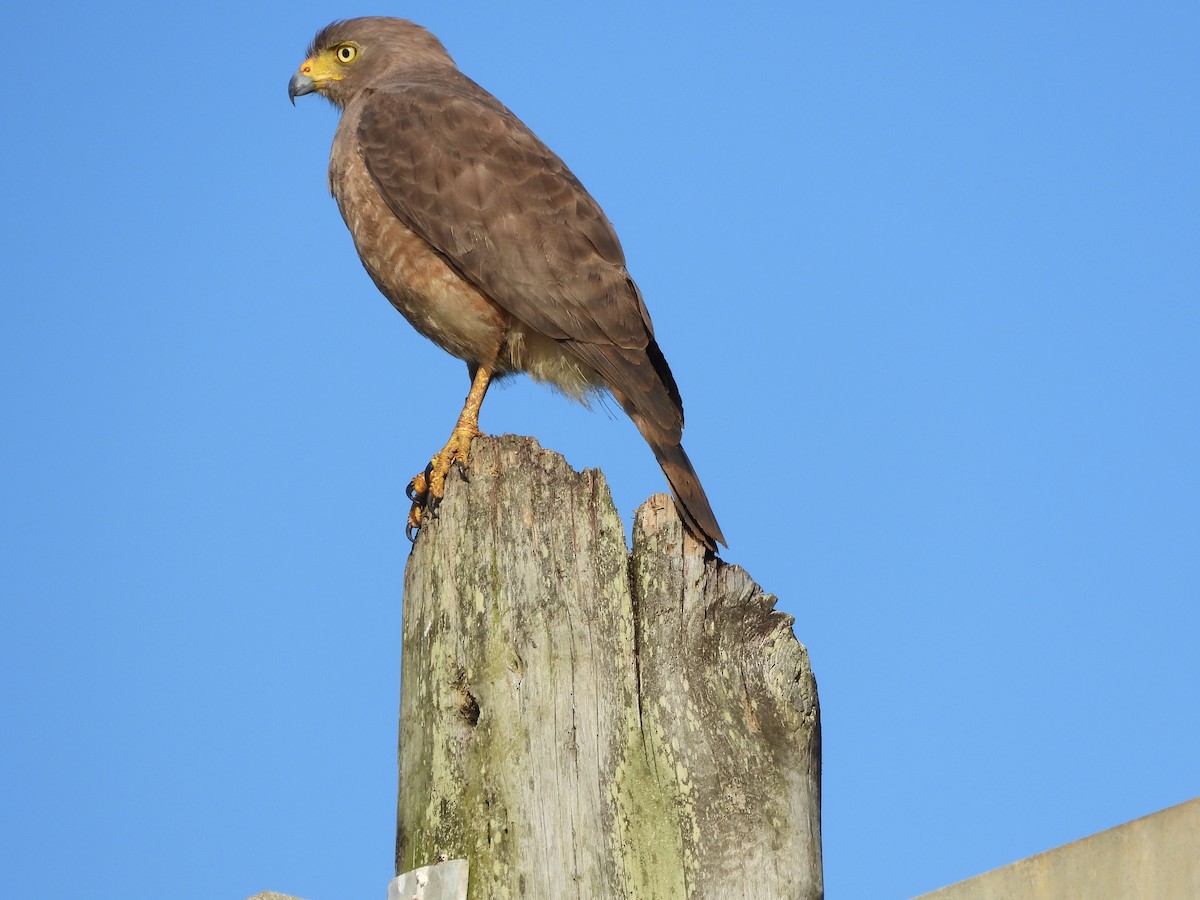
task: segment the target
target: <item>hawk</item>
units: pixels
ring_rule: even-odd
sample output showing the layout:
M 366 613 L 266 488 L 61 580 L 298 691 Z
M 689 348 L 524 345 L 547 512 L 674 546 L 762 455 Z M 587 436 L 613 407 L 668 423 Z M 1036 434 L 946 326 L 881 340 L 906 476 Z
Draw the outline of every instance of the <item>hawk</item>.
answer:
M 467 364 L 472 385 L 449 441 L 411 485 L 410 528 L 419 526 L 421 515 L 442 497 L 449 468 L 456 462 L 465 466 L 489 382 L 521 371 L 579 401 L 606 389 L 634 422 L 663 469 L 685 525 L 710 551 L 725 540 L 695 471 L 681 444 L 683 410 L 679 390 L 658 344 L 645 302 L 626 268 L 623 251 L 609 219 L 571 171 L 519 118 L 459 70 L 436 36 L 412 22 L 383 16 L 334 22 L 317 33 L 300 68 L 289 81 L 289 99 L 316 92 L 342 110 L 330 157 L 329 185 L 364 266 L 377 287 L 418 332 Z

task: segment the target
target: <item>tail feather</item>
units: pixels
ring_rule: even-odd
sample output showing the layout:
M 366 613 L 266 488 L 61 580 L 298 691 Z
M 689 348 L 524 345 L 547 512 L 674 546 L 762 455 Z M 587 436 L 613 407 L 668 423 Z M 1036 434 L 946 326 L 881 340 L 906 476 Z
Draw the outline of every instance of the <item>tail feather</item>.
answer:
M 647 347 L 632 348 L 567 341 L 563 344 L 584 362 L 595 369 L 601 380 L 633 421 L 653 451 L 666 476 L 682 520 L 689 531 L 711 551 L 715 552 L 717 543 L 727 544 L 692 464 L 680 444 L 683 422 L 683 408 L 678 388 L 664 357 L 653 338 L 647 335 Z
M 650 445 L 667 479 L 680 516 L 688 530 L 710 550 L 715 552 L 717 542 L 728 546 L 704 490 L 688 456 L 680 443 L 661 443 L 650 441 Z

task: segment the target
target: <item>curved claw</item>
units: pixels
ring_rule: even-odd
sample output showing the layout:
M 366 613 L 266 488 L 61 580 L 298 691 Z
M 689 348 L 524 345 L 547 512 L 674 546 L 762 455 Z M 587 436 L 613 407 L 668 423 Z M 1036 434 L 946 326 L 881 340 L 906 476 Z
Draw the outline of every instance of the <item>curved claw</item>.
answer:
M 406 495 L 412 503 L 406 525 L 406 536 L 415 543 L 415 535 L 419 532 L 423 515 L 426 510 L 432 512 L 438 498 L 431 495 L 431 475 L 436 460 L 432 460 L 424 470 L 412 479 L 405 490 Z
M 469 481 L 466 464 L 471 442 L 479 433 L 477 428 L 458 427 L 453 433 L 450 440 L 440 453 L 432 459 L 422 472 L 414 477 L 406 488 L 406 495 L 412 503 L 406 527 L 406 534 L 411 541 L 415 541 L 414 535 L 419 532 L 423 517 L 435 514 L 445 491 L 445 481 L 451 469 L 456 469 L 463 481 Z
M 429 494 L 431 473 L 433 468 L 432 460 L 422 472 L 413 477 L 406 488 L 406 497 L 415 504 L 424 504 Z
M 406 532 L 417 532 L 420 528 L 424 512 L 427 506 L 428 500 L 427 492 L 419 494 L 420 499 L 414 501 L 407 518 L 406 528 Z

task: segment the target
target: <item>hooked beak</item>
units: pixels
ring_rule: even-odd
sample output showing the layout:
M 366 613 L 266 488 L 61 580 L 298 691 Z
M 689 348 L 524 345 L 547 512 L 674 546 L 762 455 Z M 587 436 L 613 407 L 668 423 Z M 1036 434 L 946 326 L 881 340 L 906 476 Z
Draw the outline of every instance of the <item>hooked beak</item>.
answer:
M 293 75 L 289 83 L 288 92 L 289 99 L 294 107 L 296 97 L 308 94 L 314 92 L 317 88 L 317 82 L 310 76 L 298 71 L 297 73 Z

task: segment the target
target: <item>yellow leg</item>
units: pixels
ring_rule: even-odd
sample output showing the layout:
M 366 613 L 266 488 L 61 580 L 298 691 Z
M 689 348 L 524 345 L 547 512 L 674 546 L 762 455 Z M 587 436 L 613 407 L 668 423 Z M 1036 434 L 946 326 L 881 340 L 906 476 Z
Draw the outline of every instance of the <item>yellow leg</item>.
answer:
M 481 405 L 488 389 L 495 367 L 495 353 L 491 361 L 478 367 L 474 373 L 471 386 L 462 411 L 446 445 L 431 461 L 429 466 L 412 480 L 408 493 L 413 502 L 408 518 L 409 535 L 420 526 L 422 516 L 425 510 L 434 508 L 444 495 L 446 478 L 455 462 L 466 467 L 472 440 L 482 433 L 478 426 Z

